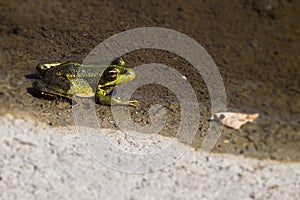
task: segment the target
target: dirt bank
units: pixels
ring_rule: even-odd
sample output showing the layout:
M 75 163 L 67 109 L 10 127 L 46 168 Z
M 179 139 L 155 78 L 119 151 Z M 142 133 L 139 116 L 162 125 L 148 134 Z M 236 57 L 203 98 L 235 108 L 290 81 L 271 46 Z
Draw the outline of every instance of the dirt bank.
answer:
M 63 99 L 49 100 L 35 96 L 31 88 L 33 80 L 30 74 L 34 73 L 36 64 L 42 61 L 57 60 L 76 60 L 81 61 L 94 47 L 105 39 L 122 31 L 138 27 L 153 26 L 170 28 L 183 33 L 193 38 L 198 42 L 210 53 L 217 65 L 223 78 L 226 89 L 228 109 L 234 111 L 257 112 L 262 115 L 254 124 L 248 125 L 239 131 L 224 129 L 222 135 L 213 152 L 237 154 L 264 159 L 268 158 L 287 161 L 300 161 L 300 155 L 300 103 L 299 41 L 300 31 L 299 25 L 300 11 L 300 1 L 293 1 L 267 0 L 259 1 L 251 0 L 217 1 L 151 1 L 147 2 L 133 1 L 126 3 L 119 1 L 46 1 L 30 0 L 25 2 L 21 1 L 1 1 L 0 6 L 0 19 L 1 23 L 0 34 L 1 45 L 0 64 L 0 114 L 13 113 L 17 115 L 31 116 L 38 120 L 57 126 L 69 125 L 73 123 L 71 104 Z M 210 113 L 209 108 L 209 95 L 200 75 L 195 73 L 186 61 L 166 52 L 145 50 L 128 54 L 124 57 L 128 64 L 133 67 L 143 63 L 156 62 L 164 63 L 175 68 L 187 77 L 197 94 L 200 101 L 206 106 L 201 111 L 203 118 L 196 139 L 192 145 L 196 148 L 200 146 Z M 135 93 L 138 98 L 151 96 L 158 97 L 155 101 L 164 102 L 158 98 L 169 91 L 157 86 L 142 88 Z M 98 112 L 102 125 L 106 127 L 114 127 L 109 107 L 97 106 Z M 135 121 L 142 123 L 148 123 L 148 118 L 146 112 L 149 102 L 144 102 L 141 98 L 141 105 L 136 111 L 132 110 Z M 171 135 L 178 126 L 179 112 L 175 107 L 169 123 L 161 134 Z

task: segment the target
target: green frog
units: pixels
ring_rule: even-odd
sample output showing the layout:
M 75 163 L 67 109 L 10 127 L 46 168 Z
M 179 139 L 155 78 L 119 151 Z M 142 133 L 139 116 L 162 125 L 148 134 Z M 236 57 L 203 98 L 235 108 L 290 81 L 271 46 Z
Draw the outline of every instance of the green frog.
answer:
M 116 86 L 132 80 L 135 78 L 135 71 L 131 68 L 126 67 L 125 61 L 121 58 L 118 58 L 107 66 L 85 65 L 75 62 L 65 62 L 41 63 L 36 68 L 41 78 L 33 83 L 33 88 L 40 92 L 42 95 L 51 96 L 58 96 L 70 99 L 74 96 L 81 97 L 95 97 L 96 102 L 105 105 L 127 105 L 136 107 L 139 101 L 135 100 L 123 101 L 112 95 L 112 91 Z

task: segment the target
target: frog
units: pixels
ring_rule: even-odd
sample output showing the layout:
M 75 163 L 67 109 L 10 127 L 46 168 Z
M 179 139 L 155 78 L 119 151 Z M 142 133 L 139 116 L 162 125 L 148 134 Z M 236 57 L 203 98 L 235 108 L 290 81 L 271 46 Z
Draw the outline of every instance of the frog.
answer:
M 118 58 L 108 65 L 84 65 L 74 61 L 41 63 L 37 65 L 36 69 L 40 79 L 33 82 L 33 88 L 44 96 L 49 96 L 53 97 L 57 96 L 69 99 L 70 100 L 74 100 L 74 96 L 78 97 L 89 98 L 94 97 L 96 102 L 103 105 L 126 105 L 135 107 L 139 104 L 137 100 L 122 101 L 119 98 L 112 94 L 115 87 L 130 81 L 134 79 L 136 75 L 135 70 L 132 68 L 127 67 L 125 62 L 122 58 Z

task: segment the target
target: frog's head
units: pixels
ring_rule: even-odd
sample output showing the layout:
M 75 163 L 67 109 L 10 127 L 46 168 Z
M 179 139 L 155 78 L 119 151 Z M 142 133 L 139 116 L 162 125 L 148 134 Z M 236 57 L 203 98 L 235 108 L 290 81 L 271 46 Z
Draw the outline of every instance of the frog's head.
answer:
M 100 79 L 99 84 L 102 87 L 108 87 L 113 86 L 120 85 L 129 81 L 133 80 L 135 77 L 135 71 L 131 68 L 126 67 L 123 65 L 110 65 L 110 66 L 106 68 L 106 69 L 103 73 Z

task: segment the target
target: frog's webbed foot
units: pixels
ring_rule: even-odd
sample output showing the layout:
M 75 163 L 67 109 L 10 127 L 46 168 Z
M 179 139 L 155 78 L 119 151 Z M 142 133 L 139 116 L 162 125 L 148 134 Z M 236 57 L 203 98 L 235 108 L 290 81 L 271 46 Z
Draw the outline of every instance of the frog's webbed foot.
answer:
M 130 106 L 137 107 L 138 103 L 138 101 L 136 100 L 123 101 L 113 96 L 109 95 L 105 96 L 96 96 L 96 100 L 101 104 L 106 105 L 117 105 Z
M 139 106 L 138 105 L 138 101 L 136 100 L 132 100 L 128 101 L 129 105 L 135 107 Z
M 138 101 L 136 100 L 122 101 L 119 99 L 112 97 L 111 100 L 111 104 L 109 105 L 119 105 L 130 106 L 137 107 L 138 103 Z

